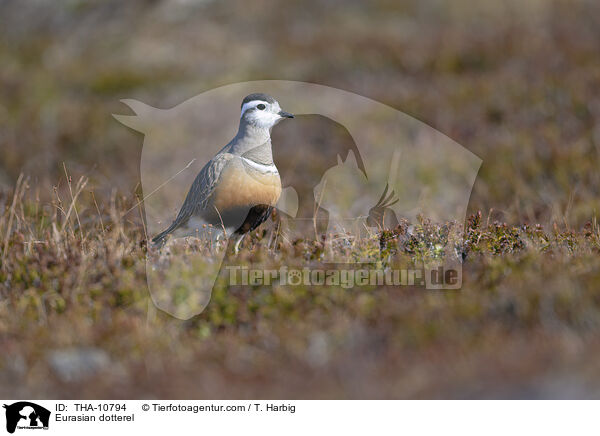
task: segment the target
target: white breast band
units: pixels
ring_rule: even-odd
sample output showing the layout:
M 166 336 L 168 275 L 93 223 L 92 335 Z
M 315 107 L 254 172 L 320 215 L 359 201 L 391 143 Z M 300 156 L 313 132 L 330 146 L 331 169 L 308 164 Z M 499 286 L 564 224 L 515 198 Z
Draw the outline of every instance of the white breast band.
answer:
M 242 161 L 246 164 L 261 172 L 266 173 L 271 173 L 278 174 L 278 170 L 276 166 L 272 164 L 267 165 L 259 163 L 247 158 L 243 157 L 241 157 Z

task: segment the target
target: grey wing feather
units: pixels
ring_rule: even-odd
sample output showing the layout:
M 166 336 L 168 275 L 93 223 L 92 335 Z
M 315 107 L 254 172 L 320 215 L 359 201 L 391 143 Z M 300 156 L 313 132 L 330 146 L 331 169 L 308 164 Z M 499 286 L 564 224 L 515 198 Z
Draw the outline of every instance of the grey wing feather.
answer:
M 214 191 L 220 176 L 224 168 L 233 156 L 229 153 L 223 153 L 217 155 L 205 165 L 196 177 L 177 216 L 170 226 L 151 240 L 155 244 L 162 244 L 167 235 L 186 223 L 192 216 L 206 208 L 211 195 Z

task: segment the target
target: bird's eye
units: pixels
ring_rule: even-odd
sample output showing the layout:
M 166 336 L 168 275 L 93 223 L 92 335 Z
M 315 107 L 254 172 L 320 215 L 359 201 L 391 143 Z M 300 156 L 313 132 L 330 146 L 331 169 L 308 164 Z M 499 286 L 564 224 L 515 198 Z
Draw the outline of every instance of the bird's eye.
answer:
M 263 104 L 258 104 L 257 107 L 259 110 L 263 110 L 267 107 Z

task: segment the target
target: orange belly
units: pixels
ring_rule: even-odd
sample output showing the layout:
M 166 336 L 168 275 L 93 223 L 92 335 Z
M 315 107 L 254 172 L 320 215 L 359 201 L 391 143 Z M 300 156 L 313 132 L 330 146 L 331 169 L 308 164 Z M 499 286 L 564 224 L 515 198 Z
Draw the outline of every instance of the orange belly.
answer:
M 250 170 L 241 165 L 232 164 L 227 167 L 220 176 L 219 183 L 213 194 L 212 201 L 213 205 L 222 213 L 228 210 L 240 207 L 251 207 L 257 205 L 267 205 L 274 206 L 277 202 L 281 193 L 281 183 L 279 173 L 271 173 L 263 174 L 256 171 Z

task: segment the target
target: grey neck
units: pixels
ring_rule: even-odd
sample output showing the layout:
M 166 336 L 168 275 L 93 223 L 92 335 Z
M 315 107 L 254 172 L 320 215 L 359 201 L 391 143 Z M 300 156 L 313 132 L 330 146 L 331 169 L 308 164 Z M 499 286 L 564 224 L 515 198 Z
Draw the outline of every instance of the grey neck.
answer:
M 229 152 L 233 154 L 243 156 L 258 163 L 268 165 L 273 163 L 270 133 L 270 128 L 261 128 L 246 122 L 242 119 L 236 137 L 229 143 Z

